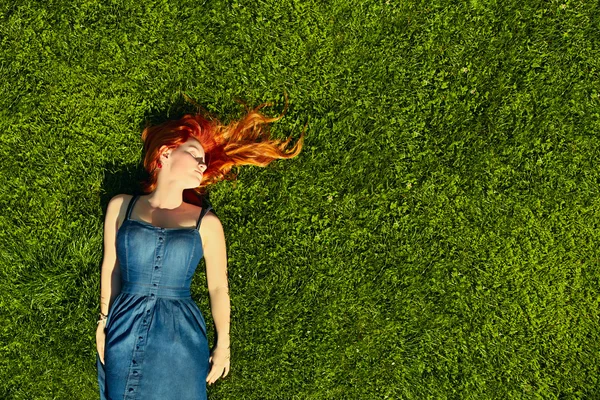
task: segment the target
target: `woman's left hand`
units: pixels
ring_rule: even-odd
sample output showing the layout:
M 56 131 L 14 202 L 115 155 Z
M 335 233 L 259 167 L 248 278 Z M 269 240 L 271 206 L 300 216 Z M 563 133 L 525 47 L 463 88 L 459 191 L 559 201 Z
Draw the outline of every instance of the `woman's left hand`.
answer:
M 230 348 L 219 347 L 217 346 L 213 351 L 209 359 L 212 364 L 212 367 L 208 375 L 206 380 L 209 385 L 215 382 L 218 378 L 225 377 L 228 375 L 230 368 Z

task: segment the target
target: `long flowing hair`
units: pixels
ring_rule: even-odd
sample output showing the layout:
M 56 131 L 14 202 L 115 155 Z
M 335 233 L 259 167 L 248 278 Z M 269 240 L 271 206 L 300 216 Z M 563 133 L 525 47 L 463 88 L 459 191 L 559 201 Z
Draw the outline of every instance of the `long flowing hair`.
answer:
M 235 180 L 238 174 L 231 171 L 234 166 L 252 165 L 265 167 L 276 159 L 287 159 L 297 156 L 303 147 L 305 125 L 297 144 L 290 149 L 285 149 L 293 137 L 283 140 L 271 139 L 268 123 L 275 122 L 282 118 L 288 107 L 287 93 L 284 92 L 285 104 L 283 112 L 277 117 L 270 118 L 258 112 L 262 107 L 274 105 L 268 101 L 251 110 L 245 103 L 246 115 L 225 125 L 184 94 L 185 98 L 199 108 L 195 114 L 187 114 L 177 120 L 172 120 L 153 126 L 147 126 L 142 133 L 145 154 L 143 164 L 149 176 L 142 184 L 142 191 L 147 194 L 155 190 L 158 176 L 159 150 L 163 145 L 173 149 L 184 143 L 191 137 L 199 141 L 204 149 L 208 166 L 204 173 L 200 184 L 197 188 L 184 190 L 183 196 L 185 202 L 202 206 L 207 192 L 206 188 L 222 180 Z

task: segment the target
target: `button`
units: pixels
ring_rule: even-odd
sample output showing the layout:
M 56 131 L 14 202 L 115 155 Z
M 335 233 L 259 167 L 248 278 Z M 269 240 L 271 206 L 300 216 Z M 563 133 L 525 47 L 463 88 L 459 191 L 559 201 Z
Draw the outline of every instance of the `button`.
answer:
M 128 392 L 132 392 L 134 389 L 130 387 L 128 390 L 130 391 Z
M 160 266 L 155 266 L 155 270 L 157 270 L 159 267 Z
M 150 312 L 150 310 L 147 310 L 147 314 L 151 313 Z
M 133 374 L 137 376 L 138 375 L 138 371 L 134 371 Z
M 139 346 L 136 346 L 136 349 L 139 349 Z
M 159 237 L 159 240 L 162 241 L 164 239 L 161 237 Z
M 147 320 L 145 319 L 143 321 L 145 325 L 147 322 Z
M 158 286 L 157 283 L 154 283 L 153 286 L 157 287 Z
M 160 259 L 160 256 L 157 256 L 157 259 Z
M 141 336 L 139 338 L 141 342 L 143 340 L 143 336 Z
M 134 360 L 136 359 L 132 360 L 132 362 L 135 366 L 137 364 L 136 360 Z
M 155 294 L 153 293 L 152 292 L 150 296 L 153 298 L 155 297 Z

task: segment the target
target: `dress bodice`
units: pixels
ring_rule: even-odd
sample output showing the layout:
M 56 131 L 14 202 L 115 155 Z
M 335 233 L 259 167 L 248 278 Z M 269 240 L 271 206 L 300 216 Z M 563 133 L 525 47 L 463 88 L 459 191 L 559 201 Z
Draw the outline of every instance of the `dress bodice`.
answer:
M 194 273 L 203 255 L 202 241 L 199 230 L 201 219 L 212 207 L 208 204 L 202 208 L 195 228 L 166 228 L 155 226 L 147 222 L 131 218 L 131 212 L 139 196 L 134 196 L 129 203 L 125 219 L 117 231 L 117 257 L 119 262 L 123 287 L 129 293 L 135 287 L 135 293 L 169 297 L 180 297 L 189 295 L 189 290 Z

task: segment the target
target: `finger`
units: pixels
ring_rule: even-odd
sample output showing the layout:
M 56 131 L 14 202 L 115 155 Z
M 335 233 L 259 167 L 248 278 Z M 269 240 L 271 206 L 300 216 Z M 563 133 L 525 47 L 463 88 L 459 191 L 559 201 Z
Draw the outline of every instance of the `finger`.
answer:
M 207 377 L 207 381 L 212 383 L 213 381 L 214 383 L 215 377 L 218 369 L 219 368 L 213 365 L 213 366 L 210 371 Z
M 211 371 L 209 383 L 214 383 L 215 381 L 221 377 L 223 370 L 222 372 L 222 367 L 216 367 Z

